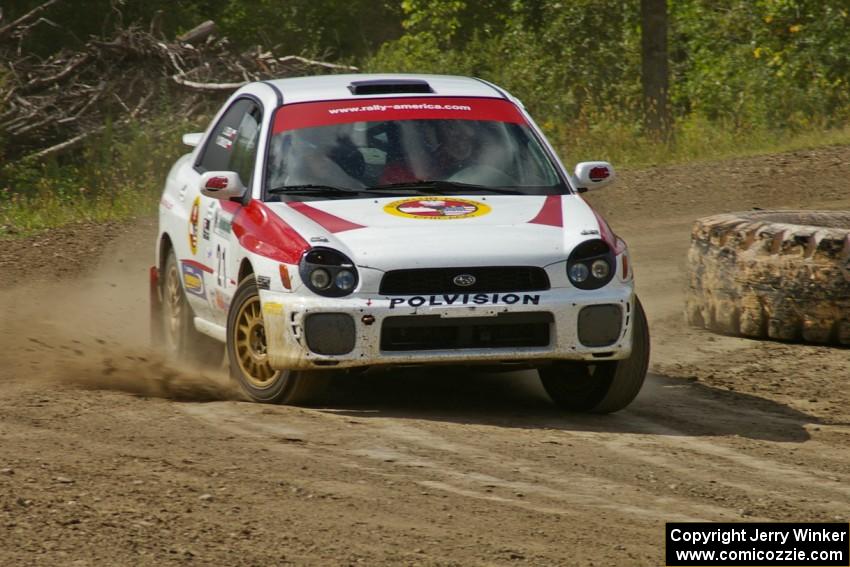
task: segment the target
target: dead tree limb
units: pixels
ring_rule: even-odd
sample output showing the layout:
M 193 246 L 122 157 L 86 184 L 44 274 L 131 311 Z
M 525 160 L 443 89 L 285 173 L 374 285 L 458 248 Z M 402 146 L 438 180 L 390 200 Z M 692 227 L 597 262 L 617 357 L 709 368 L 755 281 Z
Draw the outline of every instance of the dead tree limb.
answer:
M 292 55 L 278 58 L 277 61 L 282 64 L 293 62 L 302 63 L 306 65 L 323 67 L 329 69 L 338 70 L 359 71 L 357 67 L 353 66 L 336 64 L 323 61 L 308 59 L 300 56 Z
M 170 112 L 184 116 L 197 111 L 213 111 L 221 102 L 221 95 L 239 88 L 249 81 L 320 72 L 357 71 L 355 67 L 293 55 L 280 57 L 261 46 L 238 54 L 225 38 L 216 38 L 214 22 L 205 22 L 173 41 L 151 33 L 158 25 L 120 27 L 101 37 L 90 39 L 77 48 L 65 47 L 45 59 L 28 52 L 17 53 L 33 26 L 42 19 L 39 14 L 60 0 L 49 0 L 1 29 L 16 41 L 0 41 L 0 59 L 6 72 L 0 90 L 0 136 L 15 142 L 4 147 L 6 161 L 26 156 L 38 159 L 67 152 L 98 132 L 109 119 L 119 125 L 141 117 L 152 97 L 162 95 L 169 100 Z
M 216 24 L 211 20 L 207 20 L 183 34 L 177 37 L 178 42 L 191 44 L 205 39 L 216 31 Z
M 177 84 L 194 90 L 216 92 L 236 90 L 246 84 L 246 81 L 235 83 L 203 83 L 189 80 L 185 78 L 185 76 L 177 74 L 179 75 L 173 75 L 172 78 Z
M 4 26 L 0 27 L 0 38 L 2 38 L 15 29 L 22 26 L 32 19 L 34 18 L 54 4 L 61 0 L 47 0 L 46 2 L 34 8 L 29 12 L 23 15 L 15 20 Z

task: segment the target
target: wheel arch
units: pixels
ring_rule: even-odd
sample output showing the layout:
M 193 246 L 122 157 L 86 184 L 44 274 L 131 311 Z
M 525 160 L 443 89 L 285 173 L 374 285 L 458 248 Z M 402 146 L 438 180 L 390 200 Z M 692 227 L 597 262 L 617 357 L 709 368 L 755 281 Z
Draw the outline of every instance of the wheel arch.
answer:
M 157 267 L 161 273 L 162 272 L 166 259 L 171 251 L 175 249 L 168 233 L 162 233 L 158 247 Z
M 253 266 L 251 262 L 248 258 L 243 258 L 240 264 L 237 281 L 241 282 L 247 277 L 255 273 Z

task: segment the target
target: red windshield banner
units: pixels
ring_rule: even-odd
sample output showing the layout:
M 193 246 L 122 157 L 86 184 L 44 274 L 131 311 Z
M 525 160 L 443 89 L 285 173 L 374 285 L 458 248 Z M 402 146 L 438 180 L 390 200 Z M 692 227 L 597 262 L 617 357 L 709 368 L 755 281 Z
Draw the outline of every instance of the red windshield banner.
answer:
M 273 133 L 277 134 L 283 131 L 355 122 L 398 120 L 417 120 L 440 119 L 495 121 L 513 123 L 525 123 L 523 116 L 514 104 L 504 99 L 450 97 L 418 97 L 396 99 L 384 98 L 360 100 L 329 101 L 291 104 L 280 107 L 275 114 Z

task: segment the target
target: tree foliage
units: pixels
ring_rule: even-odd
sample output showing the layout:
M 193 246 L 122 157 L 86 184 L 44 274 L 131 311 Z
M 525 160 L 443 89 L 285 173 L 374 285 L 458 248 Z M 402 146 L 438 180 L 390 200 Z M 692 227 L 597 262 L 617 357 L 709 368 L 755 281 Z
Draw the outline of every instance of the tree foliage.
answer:
M 368 64 L 368 69 L 471 73 L 503 84 L 549 121 L 597 120 L 598 116 L 638 129 L 641 122 L 639 1 L 600 0 L 530 0 L 467 2 L 460 0 L 404 0 L 404 36 L 383 46 Z M 850 3 L 844 0 L 679 0 L 670 3 L 669 40 L 673 72 L 669 91 L 676 116 L 723 123 L 738 128 L 801 128 L 814 125 L 834 125 L 846 122 L 850 108 L 850 53 L 845 46 L 850 33 Z
M 331 57 L 375 71 L 412 71 L 471 74 L 502 84 L 523 100 L 547 124 L 580 122 L 591 125 L 604 119 L 639 132 L 642 127 L 639 0 L 182 0 L 88 0 L 82 2 L 62 1 L 52 7 L 21 48 L 43 58 L 72 42 L 84 43 L 90 35 L 102 35 L 117 22 L 155 24 L 169 38 L 211 18 L 240 50 L 261 44 L 278 52 Z M 670 101 L 676 120 L 689 117 L 742 129 L 759 128 L 798 129 L 813 125 L 844 124 L 850 116 L 850 51 L 845 46 L 850 33 L 850 1 L 840 0 L 671 0 L 669 39 L 671 58 Z M 39 4 L 44 0 L 5 0 L 3 24 Z

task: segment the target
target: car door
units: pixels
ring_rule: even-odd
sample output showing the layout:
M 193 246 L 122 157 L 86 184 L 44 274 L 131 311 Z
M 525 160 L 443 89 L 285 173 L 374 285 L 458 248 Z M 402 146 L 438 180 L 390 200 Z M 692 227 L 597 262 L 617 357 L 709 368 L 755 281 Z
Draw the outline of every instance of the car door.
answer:
M 232 253 L 230 248 L 232 240 L 231 222 L 238 205 L 200 195 L 196 224 L 199 257 L 204 265 L 205 308 L 206 318 L 220 326 L 225 324 L 231 298 L 235 292 L 237 274 L 230 272 Z M 242 98 L 234 102 L 211 133 L 203 153 L 195 166 L 199 174 L 209 171 L 232 171 L 238 174 L 244 187 L 250 187 L 253 180 L 262 115 L 260 107 L 252 98 Z

